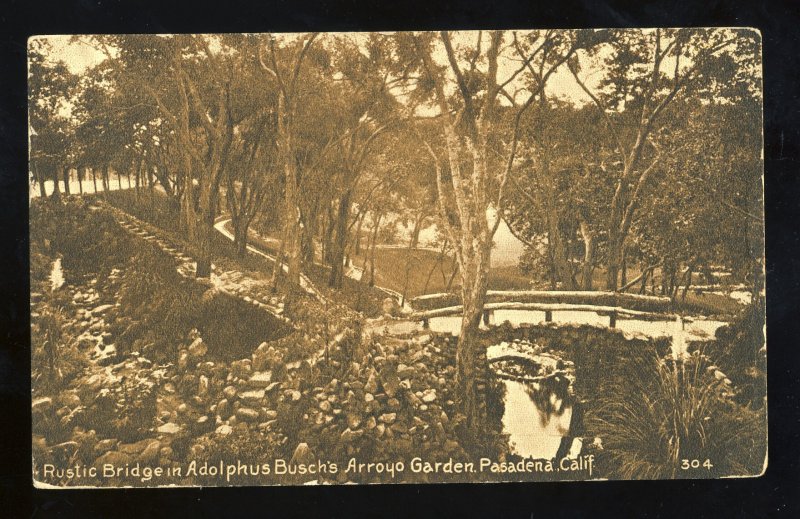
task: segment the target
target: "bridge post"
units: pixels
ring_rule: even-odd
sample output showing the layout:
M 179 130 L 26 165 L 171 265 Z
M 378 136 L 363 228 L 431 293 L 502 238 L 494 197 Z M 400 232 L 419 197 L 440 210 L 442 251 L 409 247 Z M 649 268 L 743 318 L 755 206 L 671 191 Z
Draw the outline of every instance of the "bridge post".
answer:
M 423 329 L 429 329 L 429 320 L 426 316 L 422 319 L 422 323 Z
M 545 310 L 545 321 L 548 322 L 552 322 L 553 320 L 553 314 L 552 310 Z
M 609 325 L 612 329 L 616 327 L 617 313 L 616 311 L 612 311 L 609 315 Z
M 493 311 L 484 309 L 483 314 L 483 321 L 484 325 L 488 326 L 490 323 L 490 316 L 492 312 Z

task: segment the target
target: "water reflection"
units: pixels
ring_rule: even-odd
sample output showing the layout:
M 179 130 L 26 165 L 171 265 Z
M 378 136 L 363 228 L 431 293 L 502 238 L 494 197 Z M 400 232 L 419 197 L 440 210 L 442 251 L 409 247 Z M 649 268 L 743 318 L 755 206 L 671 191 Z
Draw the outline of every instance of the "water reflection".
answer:
M 530 393 L 537 394 L 537 390 L 525 383 L 509 380 L 503 380 L 506 390 L 504 415 L 502 421 L 505 433 L 509 434 L 509 442 L 512 452 L 523 457 L 532 457 L 536 459 L 549 459 L 557 456 L 563 438 L 568 436 L 573 409 L 569 407 L 561 408 L 560 413 L 549 413 L 539 407 L 536 402 L 537 398 L 532 398 Z

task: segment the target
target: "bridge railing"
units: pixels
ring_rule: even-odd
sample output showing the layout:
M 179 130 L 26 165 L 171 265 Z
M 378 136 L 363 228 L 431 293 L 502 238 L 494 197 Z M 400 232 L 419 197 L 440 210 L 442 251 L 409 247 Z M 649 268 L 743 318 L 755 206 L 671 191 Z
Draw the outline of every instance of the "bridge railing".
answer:
M 494 312 L 500 310 L 543 311 L 545 315 L 545 322 L 552 322 L 554 313 L 559 312 L 589 312 L 609 317 L 609 327 L 616 328 L 617 318 L 624 318 L 651 321 L 671 321 L 677 318 L 676 314 L 664 311 L 649 311 L 634 309 L 616 305 L 571 303 L 567 302 L 554 303 L 540 302 L 503 301 L 485 303 L 483 311 L 483 322 L 488 325 Z M 463 311 L 463 305 L 454 305 L 446 307 L 414 312 L 410 317 L 414 320 L 421 321 L 424 327 L 429 326 L 429 320 L 433 318 L 461 315 Z
M 673 303 L 669 297 L 652 296 L 604 291 L 545 291 L 521 290 L 519 291 L 488 291 L 486 295 L 486 303 L 528 303 L 585 305 L 619 307 L 637 311 L 666 313 L 673 311 Z M 420 310 L 430 310 L 448 307 L 453 307 L 461 304 L 460 294 L 454 293 L 439 293 L 419 296 L 413 299 L 411 303 L 414 308 Z

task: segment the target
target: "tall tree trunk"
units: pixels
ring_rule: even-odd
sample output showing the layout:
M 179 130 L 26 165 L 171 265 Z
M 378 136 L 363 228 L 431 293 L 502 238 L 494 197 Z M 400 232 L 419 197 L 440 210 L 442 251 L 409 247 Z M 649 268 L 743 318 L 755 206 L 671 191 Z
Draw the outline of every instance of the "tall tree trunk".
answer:
M 196 241 L 198 252 L 196 277 L 201 278 L 210 277 L 211 271 L 211 243 L 214 231 L 213 227 L 216 214 L 216 199 L 214 185 L 207 179 L 205 182 L 201 183 L 199 205 L 200 205 L 198 223 L 196 231 Z
M 78 182 L 79 189 L 79 193 L 83 196 L 83 187 L 82 185 L 83 179 L 85 175 L 85 171 L 83 167 L 78 166 L 77 168 L 76 166 L 76 174 Z
M 354 248 L 354 256 L 361 256 L 361 234 L 363 222 L 366 215 L 366 211 L 363 211 L 359 217 L 356 229 Z
M 408 291 L 408 286 L 410 275 L 411 268 L 415 261 L 412 255 L 415 249 L 415 241 L 413 238 L 413 232 L 412 234 L 412 238 L 409 242 L 407 250 L 406 261 L 406 265 L 404 279 L 404 283 L 401 300 L 401 307 L 405 305 L 406 300 Z
M 64 191 L 65 195 L 69 196 L 71 194 L 70 189 L 69 183 L 70 177 L 69 170 L 69 166 L 64 166 L 62 170 L 62 174 L 64 183 Z
M 344 259 L 345 249 L 347 241 L 347 227 L 350 211 L 350 202 L 351 194 L 350 190 L 346 190 L 342 195 L 340 199 L 335 224 L 335 238 L 333 242 L 332 261 L 329 282 L 329 286 L 333 288 L 341 288 L 343 281 Z
M 246 254 L 248 243 L 248 232 L 252 219 L 253 218 L 245 215 L 240 215 L 236 222 L 232 221 L 234 225 L 234 240 L 235 250 L 238 257 L 244 257 Z
M 490 258 L 491 242 L 485 250 L 479 250 L 471 257 L 466 257 L 462 260 L 465 268 L 461 269 L 463 315 L 456 356 L 457 372 L 457 382 L 462 400 L 463 410 L 467 417 L 467 429 L 473 441 L 478 439 L 486 419 L 486 407 L 484 395 L 481 386 L 485 387 L 484 372 L 486 365 L 485 350 L 477 339 L 484 306 L 488 282 L 488 263 Z
M 317 224 L 318 218 L 314 211 L 310 214 L 306 214 L 303 224 L 304 224 L 304 231 L 301 236 L 301 242 L 302 260 L 304 264 L 314 264 L 316 257 L 315 258 L 316 253 L 314 240 L 317 233 Z
M 592 289 L 592 277 L 594 266 L 594 256 L 595 246 L 594 235 L 587 222 L 582 219 L 580 221 L 580 230 L 584 243 L 584 256 L 582 270 L 582 289 L 587 291 Z
M 409 249 L 415 249 L 418 247 L 419 237 L 421 231 L 421 227 L 425 217 L 425 213 L 420 213 L 416 216 L 410 239 Z
M 335 228 L 335 222 L 332 205 L 333 204 L 329 203 L 326 210 L 326 223 L 323 234 L 323 260 L 324 264 L 331 266 L 333 265 L 334 261 L 333 240 Z
M 627 283 L 627 263 L 626 258 L 623 253 L 623 255 L 621 264 L 620 283 L 621 286 L 625 286 Z
M 47 197 L 45 186 L 45 179 L 42 174 L 41 169 L 37 161 L 32 161 L 31 165 L 34 173 L 34 177 L 37 183 L 39 188 L 40 198 L 43 199 Z
M 568 260 L 565 242 L 562 236 L 560 226 L 560 218 L 555 204 L 548 204 L 547 214 L 548 234 L 548 243 L 552 253 L 553 264 L 557 278 L 561 283 L 562 290 L 575 290 L 576 288 L 572 270 Z
M 56 199 L 60 199 L 61 193 L 59 183 L 58 166 L 54 164 L 52 167 L 52 177 L 54 185 L 54 189 L 52 193 L 51 192 L 51 197 Z
M 102 179 L 104 194 L 107 196 L 108 191 L 110 190 L 109 171 L 109 165 L 104 163 L 102 171 Z
M 618 284 L 618 275 L 621 258 L 621 254 L 619 250 L 619 243 L 620 239 L 616 226 L 612 225 L 608 235 L 607 253 L 608 257 L 607 263 L 606 282 L 606 289 L 609 291 L 616 291 Z
M 273 293 L 277 290 L 278 281 L 280 273 L 282 269 L 284 251 L 287 237 L 286 236 L 286 229 L 284 228 L 283 234 L 281 238 L 279 249 L 273 266 L 273 270 L 271 283 Z
M 97 191 L 97 183 L 96 172 L 96 168 L 93 167 L 91 168 L 93 185 L 94 192 L 96 195 Z
M 372 241 L 370 255 L 370 266 L 369 279 L 368 283 L 370 287 L 374 286 L 375 282 L 375 261 L 376 245 L 378 233 L 379 228 L 383 213 L 378 213 L 372 231 Z
M 298 199 L 297 168 L 293 139 L 293 126 L 292 122 L 293 114 L 290 100 L 285 99 L 284 95 L 279 96 L 278 111 L 278 133 L 281 144 L 281 153 L 284 170 L 285 181 L 284 192 L 284 213 L 285 243 L 288 271 L 287 278 L 291 283 L 299 284 L 302 265 L 300 214 Z

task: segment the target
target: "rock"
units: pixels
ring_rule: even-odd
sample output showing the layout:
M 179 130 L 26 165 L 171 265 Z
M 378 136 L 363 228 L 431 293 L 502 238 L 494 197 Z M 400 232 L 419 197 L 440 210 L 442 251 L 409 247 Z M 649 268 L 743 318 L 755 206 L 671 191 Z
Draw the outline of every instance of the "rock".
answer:
M 383 387 L 385 393 L 390 397 L 394 397 L 398 390 L 400 386 L 400 380 L 395 370 L 387 366 L 381 373 L 381 380 Z
M 109 451 L 97 458 L 94 463 L 94 467 L 101 467 L 107 464 L 117 467 L 123 467 L 132 463 L 132 457 L 126 454 L 118 451 Z
M 310 448 L 307 443 L 303 442 L 297 445 L 291 458 L 290 463 L 295 465 L 300 464 L 304 464 L 309 465 L 316 462 L 315 456 Z
M 236 377 L 247 379 L 252 370 L 252 363 L 250 359 L 242 359 L 231 363 L 231 373 Z
M 397 370 L 397 376 L 402 379 L 413 377 L 416 373 L 415 369 L 404 364 L 399 364 Z
M 368 429 L 373 429 L 377 426 L 377 422 L 374 416 L 370 416 L 365 423 L 365 427 Z
M 218 427 L 215 431 L 216 434 L 221 436 L 225 436 L 229 435 L 233 432 L 233 428 L 230 425 L 224 424 Z
M 101 314 L 114 306 L 110 304 L 104 304 L 106 305 L 101 305 L 91 310 L 91 313 L 95 315 Z
M 99 456 L 115 448 L 118 442 L 116 439 L 105 439 L 98 441 L 94 448 L 95 453 Z
M 228 386 L 224 387 L 223 392 L 224 396 L 230 401 L 231 401 L 237 397 L 237 389 L 233 386 Z
M 379 422 L 380 421 L 387 424 L 391 424 L 395 422 L 397 415 L 396 413 L 384 413 L 386 414 L 382 414 L 379 418 Z
M 179 355 L 178 364 L 178 370 L 182 372 L 186 370 L 188 367 L 188 362 L 189 358 L 188 354 L 185 350 L 181 350 Z
M 201 337 L 199 337 L 193 341 L 189 347 L 188 350 L 189 355 L 195 358 L 200 358 L 206 355 L 208 349 Z
M 222 399 L 217 403 L 215 411 L 218 415 L 224 419 L 228 418 L 231 413 L 230 402 L 226 399 Z
M 162 459 L 169 460 L 171 459 L 174 453 L 172 448 L 168 446 L 164 446 L 160 451 L 160 456 Z
M 363 430 L 353 430 L 347 427 L 342 433 L 340 437 L 341 441 L 346 444 L 351 443 L 357 440 L 363 436 L 364 432 Z
M 236 417 L 240 420 L 247 422 L 254 422 L 258 421 L 259 417 L 259 412 L 254 409 L 244 407 L 240 407 L 236 412 Z
M 81 405 L 81 400 L 75 391 L 66 391 L 58 396 L 59 403 L 63 406 L 67 406 L 71 408 L 77 407 Z
M 167 434 L 176 434 L 181 431 L 181 427 L 177 424 L 172 422 L 167 422 L 169 423 L 164 424 L 157 428 L 157 432 Z
M 242 392 L 239 396 L 242 401 L 251 404 L 259 404 L 264 399 L 265 395 L 265 389 L 260 389 L 258 390 L 253 390 Z
M 152 440 L 146 439 L 133 443 L 120 444 L 118 447 L 118 451 L 127 454 L 133 455 L 142 453 L 147 447 Z
M 249 386 L 257 388 L 264 388 L 268 387 L 271 383 L 271 378 L 272 374 L 271 371 L 264 371 L 260 372 L 256 372 L 249 378 L 248 383 Z
M 319 405 L 320 410 L 324 412 L 330 412 L 331 408 L 331 403 L 326 400 L 323 400 Z
M 139 456 L 138 461 L 144 464 L 153 464 L 157 462 L 159 454 L 161 448 L 161 444 L 158 440 L 154 440 L 148 444 Z
M 208 415 L 203 415 L 196 420 L 194 424 L 194 428 L 198 433 L 202 433 L 210 430 L 214 423 Z
M 201 375 L 199 378 L 198 391 L 198 395 L 203 396 L 207 394 L 209 389 L 209 380 L 207 376 Z
M 366 403 L 370 403 L 374 401 L 375 399 L 374 395 L 371 393 L 366 393 L 364 396 L 364 400 Z
M 430 403 L 434 402 L 437 398 L 436 391 L 431 389 L 424 392 L 422 397 L 422 401 L 426 403 Z
M 53 408 L 53 402 L 52 398 L 48 397 L 41 397 L 32 401 L 32 413 L 45 413 L 49 411 Z
M 266 393 L 270 393 L 276 389 L 280 389 L 281 383 L 279 382 L 271 382 L 265 389 Z
M 277 418 L 278 414 L 277 411 L 273 410 L 267 410 L 265 414 L 265 415 L 269 420 L 273 420 Z
M 367 382 L 364 387 L 364 390 L 368 393 L 376 393 L 378 390 L 378 384 L 377 377 L 376 373 L 374 369 L 370 369 L 369 374 L 367 378 Z
M 362 420 L 361 416 L 355 413 L 348 413 L 347 418 L 347 422 L 350 429 L 355 429 L 360 425 Z

